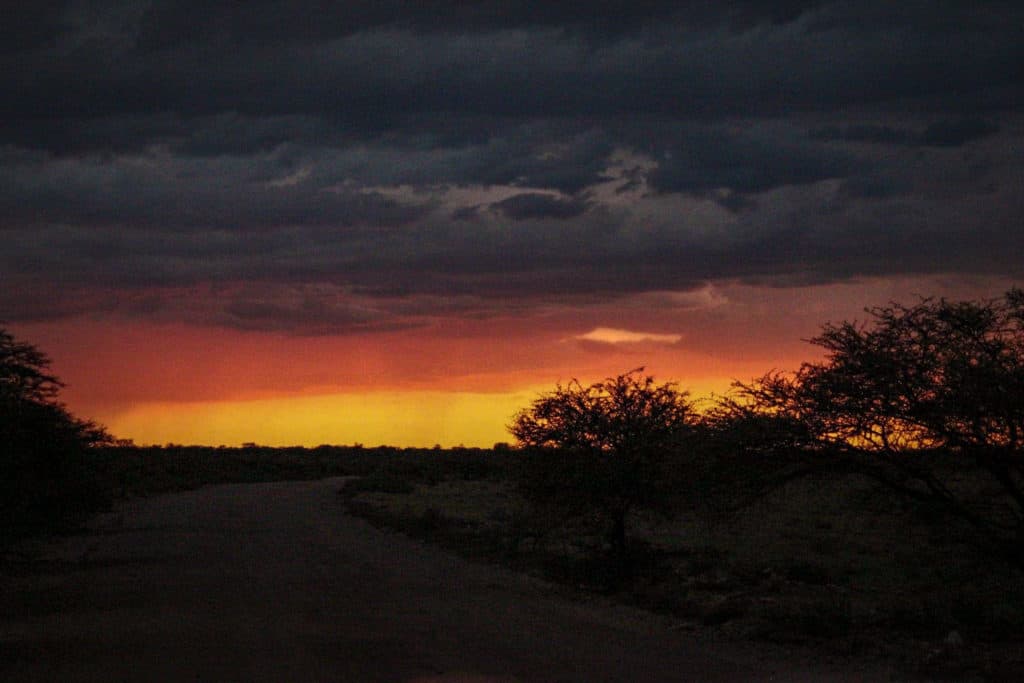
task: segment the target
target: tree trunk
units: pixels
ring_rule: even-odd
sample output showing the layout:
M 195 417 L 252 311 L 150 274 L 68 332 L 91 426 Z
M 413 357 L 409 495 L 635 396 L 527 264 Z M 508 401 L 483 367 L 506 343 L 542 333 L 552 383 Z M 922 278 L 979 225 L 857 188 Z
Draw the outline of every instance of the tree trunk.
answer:
M 611 511 L 612 524 L 609 534 L 609 540 L 612 558 L 616 563 L 623 564 L 626 558 L 627 550 L 626 525 L 627 510 L 622 509 Z

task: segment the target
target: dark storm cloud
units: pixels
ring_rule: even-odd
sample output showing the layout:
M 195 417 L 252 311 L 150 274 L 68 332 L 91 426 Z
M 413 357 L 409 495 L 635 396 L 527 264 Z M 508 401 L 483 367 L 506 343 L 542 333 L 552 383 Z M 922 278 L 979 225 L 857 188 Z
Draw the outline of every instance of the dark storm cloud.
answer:
M 57 118 L 33 119 L 8 127 L 5 133 L 10 141 L 28 148 L 43 150 L 62 156 L 90 154 L 122 154 L 141 153 L 156 145 L 176 154 L 188 156 L 210 156 L 265 153 L 283 145 L 342 145 L 346 143 L 346 134 L 322 118 L 299 115 L 245 116 L 232 111 L 188 118 L 172 113 L 136 114 L 115 114 L 85 118 Z
M 843 181 L 839 191 L 841 196 L 852 199 L 884 199 L 908 192 L 910 188 L 905 182 L 886 174 L 865 174 L 851 176 Z
M 224 3 L 210 3 L 199 0 L 173 0 L 148 9 L 142 22 L 140 42 L 154 49 L 195 41 L 197 36 L 213 36 L 238 42 L 312 42 L 334 39 L 363 31 L 392 27 L 428 32 L 456 32 L 519 28 L 552 28 L 608 36 L 632 32 L 649 25 L 670 20 L 701 26 L 725 25 L 739 30 L 765 22 L 780 23 L 795 20 L 806 10 L 822 3 L 798 0 L 767 2 L 757 0 L 728 3 L 655 0 L 565 0 L 558 2 L 538 2 L 534 0 L 379 0 L 373 3 L 333 3 L 298 6 L 278 0 L 247 3 L 243 6 Z
M 650 174 L 648 180 L 657 190 L 700 192 L 720 188 L 727 188 L 742 193 L 760 192 L 781 186 L 806 184 L 844 176 L 861 165 L 849 153 L 829 149 L 809 142 L 800 131 L 772 129 L 761 131 L 732 132 L 706 126 L 693 126 L 675 131 L 664 131 L 649 151 L 658 158 L 658 169 Z
M 306 334 L 320 334 L 359 331 L 380 331 L 407 327 L 409 323 L 403 323 L 384 311 L 347 301 L 345 297 L 332 290 L 321 288 L 310 290 L 292 288 L 260 293 L 241 293 L 229 298 L 221 310 L 212 312 L 212 316 L 218 324 L 245 330 L 301 331 Z
M 543 218 L 570 218 L 578 216 L 586 210 L 586 203 L 576 200 L 564 199 L 541 193 L 522 193 L 492 204 L 491 208 L 499 211 L 509 218 L 516 220 Z
M 794 282 L 907 272 L 1020 272 L 1022 209 L 1024 10 L 1016 3 L 766 2 L 407 0 L 355 3 L 70 0 L 14 6 L 0 22 L 0 278 L 0 318 L 23 319 L 115 311 L 130 316 L 186 315 L 175 291 L 205 282 L 210 303 L 198 319 L 241 328 L 344 332 L 409 324 L 414 306 L 439 315 L 486 314 L 567 296 L 599 298 L 637 291 L 689 289 L 708 279 Z
M 812 131 L 811 138 L 830 141 L 863 142 L 867 143 L 914 146 L 957 147 L 995 134 L 999 129 L 998 124 L 979 118 L 960 118 L 935 121 L 931 123 L 920 132 L 883 125 L 871 124 L 849 125 L 845 127 L 831 126 Z
M 138 159 L 63 159 L 54 161 L 42 155 L 1 154 L 0 181 L 0 210 L 9 223 L 31 226 L 50 223 L 85 226 L 110 225 L 135 227 L 219 227 L 244 229 L 294 225 L 347 225 L 369 223 L 388 225 L 405 223 L 424 213 L 422 207 L 401 203 L 374 192 L 348 188 L 335 188 L 303 182 L 302 171 L 286 160 L 225 157 L 188 162 L 161 156 Z
M 936 122 L 928 126 L 922 133 L 920 137 L 920 144 L 924 145 L 946 147 L 958 147 L 968 142 L 989 136 L 997 132 L 999 126 L 981 119 L 968 119 L 950 120 Z
M 553 189 L 572 194 L 603 179 L 608 157 L 614 149 L 612 140 L 603 132 L 578 125 L 538 124 L 496 127 L 493 136 L 483 142 L 442 145 L 415 135 L 376 139 L 329 154 L 322 159 L 323 173 L 334 178 L 351 178 L 370 185 L 385 184 L 434 185 L 443 184 L 468 185 L 515 185 Z
M 42 0 L 34 3 L 11 3 L 11 7 L 5 7 L 0 25 L 0 54 L 9 53 L 16 54 L 21 52 L 43 48 L 52 45 L 60 34 L 66 30 L 66 23 L 63 17 L 66 3 L 59 0 Z
M 916 137 L 911 131 L 895 128 L 889 125 L 867 124 L 854 124 L 843 127 L 833 126 L 825 127 L 812 131 L 811 137 L 818 140 L 833 141 L 860 142 L 878 144 L 890 144 L 895 145 L 908 144 Z
M 854 22 L 859 13 L 840 3 L 783 12 L 793 20 L 774 24 L 770 3 L 727 4 L 718 12 L 696 2 L 671 11 L 669 3 L 610 6 L 550 3 L 493 4 L 502 10 L 487 11 L 488 3 L 442 4 L 466 10 L 447 14 L 427 4 L 400 3 L 381 10 L 363 9 L 363 3 L 341 3 L 338 11 L 299 3 L 229 6 L 224 3 L 200 3 L 179 8 L 156 1 L 146 13 L 104 4 L 105 11 L 79 12 L 75 31 L 59 32 L 53 49 L 26 50 L 4 61 L 8 97 L 2 111 L 15 131 L 49 119 L 90 119 L 101 115 L 173 113 L 189 117 L 234 111 L 253 116 L 305 115 L 324 118 L 344 128 L 379 130 L 400 125 L 410 113 L 439 111 L 501 116 L 631 115 L 654 112 L 675 116 L 759 115 L 925 97 L 956 103 L 987 89 L 1008 87 L 1019 94 L 1019 68 L 1024 52 L 1018 33 L 1021 10 L 982 4 L 961 27 L 936 23 L 935 14 L 960 19 L 964 12 L 953 4 L 902 12 L 895 24 L 882 13 L 866 13 L 867 27 Z M 624 14 L 610 26 L 635 27 L 629 32 L 581 36 L 566 28 Z M 459 20 L 459 16 L 482 13 L 493 21 Z M 730 28 L 729 20 L 743 15 L 742 30 Z M 426 33 L 414 30 L 425 21 L 435 29 Z

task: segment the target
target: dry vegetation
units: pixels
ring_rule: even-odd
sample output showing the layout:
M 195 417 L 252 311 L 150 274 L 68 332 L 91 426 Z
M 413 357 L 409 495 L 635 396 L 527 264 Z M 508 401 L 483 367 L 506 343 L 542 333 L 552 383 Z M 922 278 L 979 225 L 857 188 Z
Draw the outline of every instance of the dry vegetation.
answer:
M 481 464 L 492 456 L 466 452 L 464 462 L 386 464 L 342 491 L 349 510 L 374 522 L 481 560 L 504 563 L 563 583 L 569 591 L 597 592 L 676 617 L 681 629 L 713 629 L 722 636 L 804 645 L 852 656 L 876 656 L 894 660 L 908 672 L 955 679 L 1012 680 L 1024 666 L 1020 634 L 1024 628 L 1024 583 L 1019 573 L 976 554 L 964 541 L 963 529 L 919 514 L 870 481 L 852 476 L 814 477 L 796 480 L 738 510 L 723 512 L 707 501 L 670 516 L 637 515 L 632 523 L 634 567 L 628 579 L 612 578 L 591 550 L 601 540 L 587 535 L 587 529 L 565 526 L 537 517 L 518 494 L 514 480 L 514 455 L 496 454 L 492 466 Z
M 1024 576 L 983 556 L 964 542 L 965 529 L 906 506 L 890 492 L 854 475 L 799 478 L 738 509 L 723 511 L 712 498 L 678 508 L 669 518 L 643 513 L 630 518 L 633 565 L 628 577 L 608 575 L 607 566 L 594 551 L 603 541 L 585 521 L 567 525 L 533 510 L 519 494 L 520 453 L 514 450 L 349 448 L 283 449 L 256 447 L 236 449 L 167 446 L 162 448 L 109 448 L 93 452 L 95 470 L 113 497 L 131 497 L 219 483 L 352 476 L 341 497 L 350 513 L 480 561 L 499 563 L 551 579 L 582 599 L 594 593 L 674 616 L 679 628 L 714 632 L 717 637 L 763 640 L 842 655 L 891 658 L 908 673 L 959 680 L 1015 680 L 1024 666 Z

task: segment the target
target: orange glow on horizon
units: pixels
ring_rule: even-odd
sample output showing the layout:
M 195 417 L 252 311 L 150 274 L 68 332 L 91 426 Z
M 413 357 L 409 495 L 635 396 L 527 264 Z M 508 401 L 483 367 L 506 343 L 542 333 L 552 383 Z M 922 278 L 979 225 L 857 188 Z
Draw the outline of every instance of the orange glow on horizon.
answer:
M 514 441 L 506 428 L 518 411 L 527 407 L 541 394 L 555 389 L 554 384 L 511 392 L 490 393 L 442 391 L 377 392 L 231 401 L 183 403 L 142 403 L 125 410 L 98 413 L 94 417 L 118 437 L 131 439 L 141 446 L 174 443 L 190 445 L 234 446 L 249 442 L 270 446 L 303 446 L 363 444 L 369 446 L 385 445 L 399 447 L 463 446 L 489 448 L 496 443 Z M 728 389 L 729 379 L 679 387 L 690 391 L 690 399 L 704 398 Z
M 660 382 L 674 381 L 694 399 L 726 391 L 733 378 L 748 379 L 761 371 L 760 365 L 644 339 L 603 343 L 558 331 L 448 338 L 430 330 L 391 335 L 306 338 L 183 326 L 134 324 L 117 326 L 89 321 L 38 325 L 21 334 L 53 357 L 55 373 L 68 383 L 62 397 L 74 414 L 103 424 L 114 436 L 145 444 L 236 445 L 247 442 L 276 446 L 362 443 L 403 447 L 466 446 L 488 447 L 512 439 L 505 429 L 515 414 L 542 393 L 576 378 L 587 384 L 642 366 Z
M 485 447 L 512 439 L 505 429 L 516 412 L 528 406 L 537 395 L 575 378 L 586 384 L 642 367 L 659 382 L 675 382 L 695 400 L 726 392 L 734 379 L 746 381 L 772 370 L 794 370 L 821 351 L 805 343 L 829 320 L 863 319 L 863 306 L 914 298 L 917 291 L 972 299 L 1003 291 L 1012 283 L 991 281 L 877 280 L 787 289 L 722 283 L 706 296 L 639 295 L 584 305 L 562 303 L 514 315 L 487 317 L 451 317 L 428 324 L 384 332 L 309 336 L 117 317 L 85 317 L 21 324 L 10 331 L 52 357 L 52 371 L 68 385 L 60 396 L 74 415 L 104 424 L 114 436 L 145 444 L 182 443 L 217 446 L 254 442 L 270 445 L 354 444 L 429 447 L 435 444 Z
M 368 446 L 429 447 L 435 444 L 450 447 L 459 445 L 485 447 L 511 440 L 505 428 L 515 411 L 529 404 L 536 392 L 524 392 L 489 394 L 449 392 L 381 392 L 235 401 L 169 404 L 163 403 L 142 404 L 125 411 L 98 417 L 113 433 L 141 444 L 180 443 L 206 445 L 239 445 L 248 441 L 270 446 L 302 446 L 364 444 Z

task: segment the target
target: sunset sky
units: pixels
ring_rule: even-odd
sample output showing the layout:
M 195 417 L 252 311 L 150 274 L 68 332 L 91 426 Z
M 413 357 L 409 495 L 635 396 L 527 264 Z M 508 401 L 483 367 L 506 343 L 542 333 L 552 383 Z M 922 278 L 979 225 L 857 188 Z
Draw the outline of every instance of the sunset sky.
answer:
M 70 410 L 139 443 L 481 445 L 507 440 L 511 414 L 557 382 L 595 380 L 639 367 L 703 396 L 772 369 L 793 369 L 816 353 L 805 341 L 825 322 L 864 317 L 862 307 L 929 296 L 987 299 L 1024 282 L 1024 11 L 1019 2 L 576 2 L 389 0 L 366 2 L 101 1 L 27 3 L 6 9 L 0 27 L 0 322 L 50 355 Z

